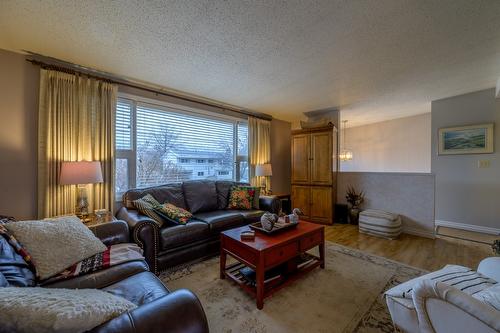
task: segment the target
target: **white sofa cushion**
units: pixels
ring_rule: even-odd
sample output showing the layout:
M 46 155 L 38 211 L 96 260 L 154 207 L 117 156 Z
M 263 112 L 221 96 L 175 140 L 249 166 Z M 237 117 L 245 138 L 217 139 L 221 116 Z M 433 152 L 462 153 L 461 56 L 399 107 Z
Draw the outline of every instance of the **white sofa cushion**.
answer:
M 87 331 L 125 312 L 136 308 L 136 305 L 125 299 L 100 290 L 92 289 L 82 289 L 78 290 L 49 288 L 30 288 L 6 287 L 0 289 L 0 332 L 34 332 L 35 327 L 37 333 L 51 332 L 56 333 L 75 333 Z
M 471 296 L 487 304 L 500 311 L 500 284 L 496 285 L 485 289 Z
M 413 298 L 418 318 L 420 333 L 461 332 L 481 332 L 489 333 L 500 332 L 500 312 L 495 309 L 458 289 L 444 283 L 426 279 L 418 282 L 415 286 L 415 290 L 413 294 Z
M 454 287 L 470 295 L 477 293 L 498 283 L 496 281 L 466 267 L 457 265 L 447 265 L 439 270 L 424 275 L 408 281 L 390 289 L 385 294 L 392 297 L 406 298 L 411 299 L 413 294 L 414 288 L 417 283 L 422 280 L 430 280 L 436 282 L 440 282 Z

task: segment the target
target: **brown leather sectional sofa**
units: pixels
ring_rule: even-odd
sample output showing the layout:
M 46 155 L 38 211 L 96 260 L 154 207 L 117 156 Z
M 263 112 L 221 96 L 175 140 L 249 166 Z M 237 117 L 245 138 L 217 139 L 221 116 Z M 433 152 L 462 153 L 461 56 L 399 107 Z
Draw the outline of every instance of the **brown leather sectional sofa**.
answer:
M 150 272 L 144 260 L 138 260 L 117 265 L 86 275 L 53 283 L 41 283 L 40 286 L 50 288 L 68 288 L 72 289 L 93 288 L 100 289 L 125 298 L 139 306 L 135 309 L 125 313 L 89 331 L 95 333 L 132 333 L 145 332 L 149 333 L 172 332 L 184 332 L 201 333 L 208 332 L 208 326 L 204 311 L 197 297 L 188 290 L 178 290 L 171 293 L 156 276 Z M 0 282 L 0 287 L 8 286 L 25 287 L 36 286 L 35 278 L 24 261 L 2 237 L 0 237 Z M 93 232 L 107 245 L 129 242 L 129 227 L 124 221 L 116 221 L 92 228 Z M 33 328 L 34 333 L 37 328 Z
M 271 196 L 260 196 L 258 203 L 259 208 L 250 210 L 227 210 L 228 201 L 231 187 L 236 184 L 245 185 L 249 184 L 229 181 L 220 181 L 202 180 L 200 181 L 189 181 L 182 183 L 169 184 L 142 189 L 133 189 L 126 192 L 123 196 L 123 207 L 117 212 L 117 218 L 128 223 L 131 233 L 131 237 L 144 251 L 144 255 L 151 270 L 156 273 L 169 267 L 198 258 L 210 256 L 218 253 L 220 244 L 219 239 L 220 232 L 229 229 L 248 224 L 259 220 L 262 214 L 266 211 L 278 213 L 281 207 L 279 200 Z M 195 217 L 185 225 L 178 225 L 166 224 L 161 228 L 150 218 L 139 213 L 133 205 L 133 201 L 146 195 L 150 194 L 160 202 L 169 202 L 179 207 L 189 210 Z

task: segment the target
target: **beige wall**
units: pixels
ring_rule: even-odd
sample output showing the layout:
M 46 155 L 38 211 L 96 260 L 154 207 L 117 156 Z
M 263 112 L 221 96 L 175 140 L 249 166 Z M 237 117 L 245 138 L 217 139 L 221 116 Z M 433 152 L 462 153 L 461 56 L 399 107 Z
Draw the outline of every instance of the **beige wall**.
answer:
M 39 68 L 25 61 L 25 57 L 19 54 L 6 51 L 0 49 L 0 214 L 10 215 L 20 219 L 35 218 L 37 209 L 36 200 L 37 180 L 36 176 L 37 168 L 37 125 L 38 103 Z
M 431 169 L 431 113 L 376 123 L 347 129 L 346 134 L 347 147 L 353 151 L 354 156 L 353 161 L 341 162 L 341 171 L 352 172 L 407 172 L 428 173 Z
M 271 159 L 273 171 L 273 175 L 271 179 L 271 188 L 274 193 L 290 193 L 291 175 L 291 123 L 277 119 L 273 119 L 271 123 Z

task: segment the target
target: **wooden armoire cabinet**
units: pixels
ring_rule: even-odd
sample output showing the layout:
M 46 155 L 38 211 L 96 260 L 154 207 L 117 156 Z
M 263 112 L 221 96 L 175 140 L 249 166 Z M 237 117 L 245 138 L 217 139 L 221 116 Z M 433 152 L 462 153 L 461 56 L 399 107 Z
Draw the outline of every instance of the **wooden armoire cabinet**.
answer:
M 292 139 L 291 148 L 292 164 L 291 168 L 292 206 L 300 208 L 304 214 L 301 218 L 308 221 L 316 222 L 330 225 L 333 221 L 334 206 L 336 201 L 337 149 L 337 130 L 332 126 L 330 127 L 298 130 L 292 131 Z

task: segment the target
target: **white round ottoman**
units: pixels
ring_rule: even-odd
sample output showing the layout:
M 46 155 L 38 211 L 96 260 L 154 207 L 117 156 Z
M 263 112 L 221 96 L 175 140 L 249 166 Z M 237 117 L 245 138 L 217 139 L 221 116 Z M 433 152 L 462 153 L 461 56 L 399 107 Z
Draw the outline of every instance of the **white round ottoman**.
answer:
M 359 216 L 359 231 L 363 233 L 381 237 L 390 239 L 394 239 L 398 237 L 401 233 L 402 228 L 402 224 L 400 216 L 396 214 L 380 210 L 373 209 L 369 209 L 361 212 Z

